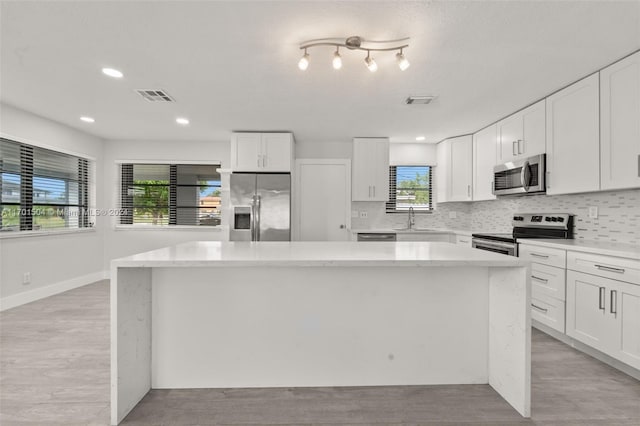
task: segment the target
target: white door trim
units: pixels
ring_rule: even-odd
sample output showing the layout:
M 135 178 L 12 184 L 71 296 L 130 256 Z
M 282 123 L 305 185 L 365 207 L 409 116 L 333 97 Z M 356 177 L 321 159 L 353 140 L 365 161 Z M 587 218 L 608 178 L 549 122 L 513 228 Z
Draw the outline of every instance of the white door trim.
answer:
M 347 207 L 347 211 L 345 211 L 345 224 L 347 233 L 351 228 L 351 160 L 342 158 L 336 159 L 325 159 L 301 158 L 295 160 L 295 176 L 292 185 L 292 195 L 295 201 L 292 205 L 292 241 L 298 241 L 301 225 L 301 218 L 300 214 L 301 208 L 301 197 L 299 196 L 301 187 L 301 166 L 311 164 L 315 164 L 320 165 L 324 164 L 329 165 L 344 165 L 346 168 L 347 183 L 346 181 L 346 197 L 345 204 Z

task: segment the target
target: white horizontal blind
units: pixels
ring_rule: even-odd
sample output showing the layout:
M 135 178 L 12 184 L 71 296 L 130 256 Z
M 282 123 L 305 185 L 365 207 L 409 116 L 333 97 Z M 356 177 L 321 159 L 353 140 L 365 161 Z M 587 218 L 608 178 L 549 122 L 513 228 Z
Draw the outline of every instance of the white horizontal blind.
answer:
M 89 189 L 92 163 L 86 159 L 79 157 L 0 138 L 0 186 L 2 193 L 0 208 L 2 212 L 0 226 L 0 231 L 19 231 L 46 230 L 60 228 L 81 228 L 90 226 L 89 215 Z
M 121 165 L 121 206 L 123 213 L 120 220 L 120 224 L 128 224 L 158 226 L 169 225 L 214 226 L 220 224 L 221 205 L 220 192 L 220 174 L 215 170 L 221 166 L 217 164 L 136 164 L 126 163 Z
M 429 166 L 389 166 L 389 200 L 386 204 L 386 213 L 407 212 L 411 206 L 417 212 L 424 211 L 431 211 L 433 208 L 432 193 L 432 176 L 433 168 Z

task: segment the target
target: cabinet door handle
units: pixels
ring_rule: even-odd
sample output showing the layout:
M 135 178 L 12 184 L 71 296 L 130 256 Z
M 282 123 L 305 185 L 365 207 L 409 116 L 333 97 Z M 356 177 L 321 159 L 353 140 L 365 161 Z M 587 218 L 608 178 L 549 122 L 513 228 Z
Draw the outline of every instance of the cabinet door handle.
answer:
M 617 313 L 617 291 L 615 290 L 611 290 L 610 293 L 610 313 L 614 314 L 615 316 Z
M 517 141 L 513 141 L 512 144 L 512 153 L 514 156 L 518 155 L 517 148 Z
M 524 141 L 522 140 L 517 140 L 518 152 L 518 154 L 523 154 L 524 152 Z M 522 146 L 522 150 L 521 148 Z
M 605 295 L 605 287 L 599 287 L 599 309 L 604 311 L 605 309 L 605 303 L 604 299 Z
M 373 189 L 373 196 L 375 199 L 376 193 L 376 187 L 374 184 Z
M 625 269 L 621 268 L 609 267 L 610 266 L 600 265 L 596 264 L 595 267 L 601 270 L 607 271 L 609 272 L 620 273 L 624 274 L 625 273 Z
M 266 155 L 263 155 L 262 158 L 263 158 L 262 163 L 263 161 L 263 167 L 265 167 L 266 169 L 267 159 Z
M 529 254 L 532 256 L 546 259 L 550 257 L 548 255 L 544 255 L 532 252 Z
M 547 283 L 548 281 L 548 279 L 541 278 L 534 275 L 531 275 L 531 278 L 541 282 Z
M 257 158 L 257 165 L 258 169 L 260 166 L 260 162 L 261 158 L 260 157 L 262 156 L 258 155 Z
M 638 162 L 637 160 L 638 166 L 638 177 L 640 177 L 640 153 L 637 158 Z
M 536 305 L 532 303 L 531 302 L 531 306 L 536 309 L 542 312 L 547 313 L 548 311 L 548 309 L 543 308 Z

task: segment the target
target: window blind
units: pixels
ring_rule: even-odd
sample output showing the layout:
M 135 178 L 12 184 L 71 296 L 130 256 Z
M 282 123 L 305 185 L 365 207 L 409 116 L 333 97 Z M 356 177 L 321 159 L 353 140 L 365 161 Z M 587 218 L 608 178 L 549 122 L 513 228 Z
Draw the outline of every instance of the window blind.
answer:
M 220 224 L 221 206 L 220 187 L 221 189 L 220 174 L 215 170 L 221 166 L 218 164 L 121 164 L 121 206 L 123 214 L 120 220 L 120 224 L 149 225 L 156 226 L 173 225 L 215 226 Z
M 386 204 L 386 213 L 407 212 L 411 206 L 416 212 L 423 211 L 430 211 L 433 209 L 432 194 L 432 167 L 428 166 L 389 166 L 389 200 Z
M 64 228 L 82 228 L 91 226 L 89 218 L 89 193 L 92 163 L 84 158 L 29 145 L 6 139 L 0 137 L 0 188 L 2 192 L 0 203 L 0 231 L 25 231 Z

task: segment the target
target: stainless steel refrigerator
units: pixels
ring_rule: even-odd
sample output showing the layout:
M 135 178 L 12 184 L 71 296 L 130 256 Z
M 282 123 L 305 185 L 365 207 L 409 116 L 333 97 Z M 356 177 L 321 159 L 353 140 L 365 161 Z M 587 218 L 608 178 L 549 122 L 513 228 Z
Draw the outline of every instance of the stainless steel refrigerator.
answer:
M 232 173 L 230 179 L 230 201 L 232 214 L 230 230 L 230 241 L 290 241 L 290 214 L 291 182 L 290 173 Z

